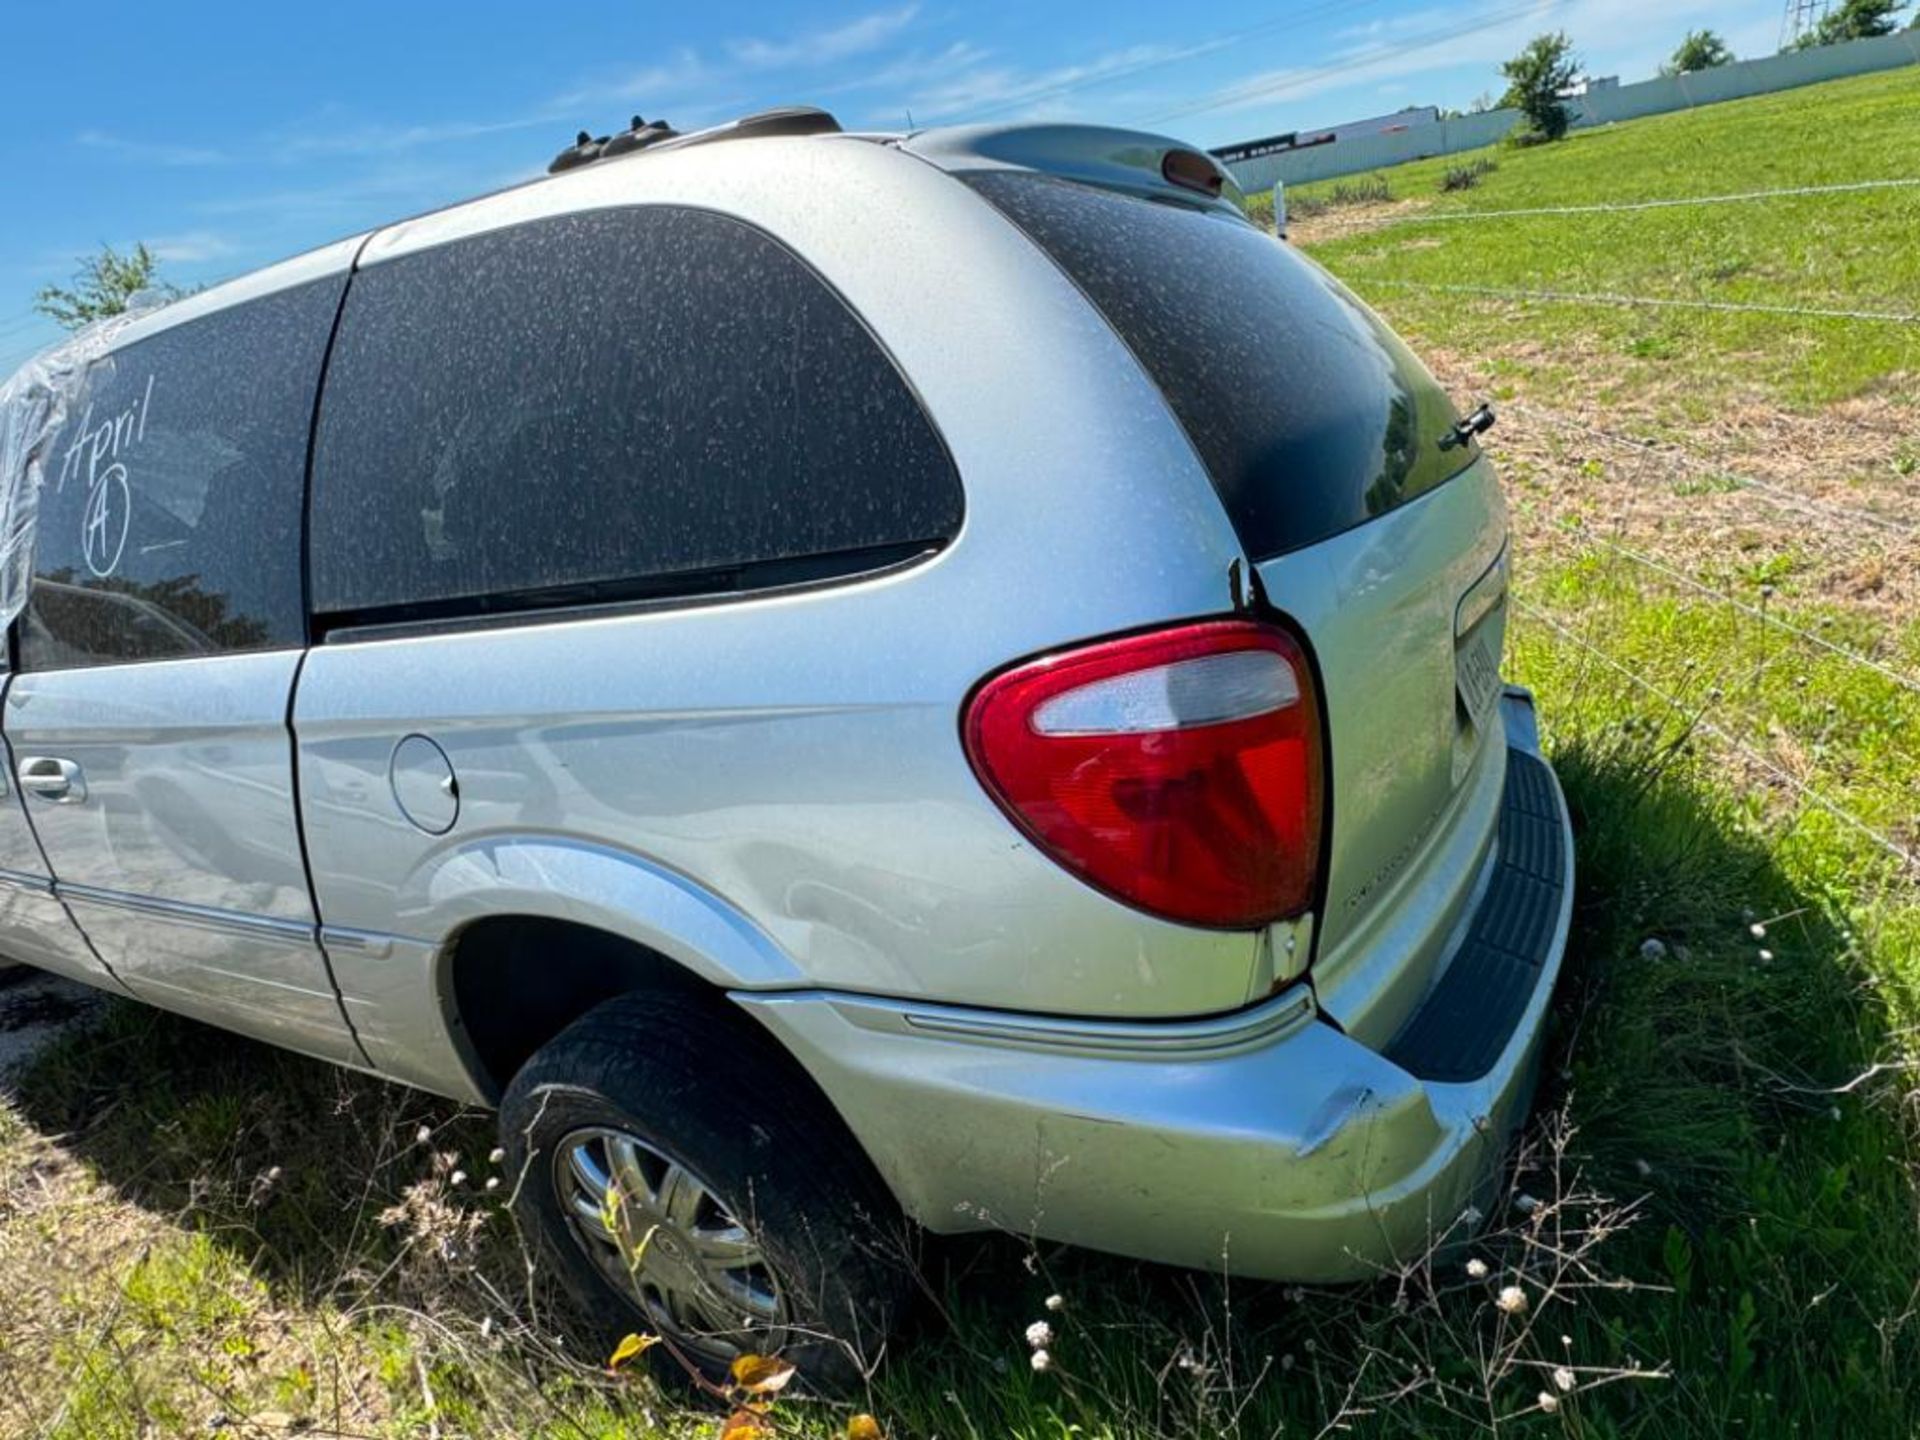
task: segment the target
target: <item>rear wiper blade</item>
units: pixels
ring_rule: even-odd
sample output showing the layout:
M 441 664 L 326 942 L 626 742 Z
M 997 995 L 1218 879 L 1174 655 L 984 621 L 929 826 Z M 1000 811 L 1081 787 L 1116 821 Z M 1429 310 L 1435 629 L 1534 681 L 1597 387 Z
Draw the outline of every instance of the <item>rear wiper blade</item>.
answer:
M 1439 440 L 1439 448 L 1444 451 L 1467 444 L 1472 438 L 1492 428 L 1498 419 L 1490 403 L 1483 403 L 1470 414 L 1453 425 Z

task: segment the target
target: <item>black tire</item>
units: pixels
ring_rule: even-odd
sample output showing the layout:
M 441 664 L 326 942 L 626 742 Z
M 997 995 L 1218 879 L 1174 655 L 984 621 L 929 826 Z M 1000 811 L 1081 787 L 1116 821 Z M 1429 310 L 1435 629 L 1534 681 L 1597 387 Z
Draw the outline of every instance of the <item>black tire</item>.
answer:
M 725 1372 L 728 1349 L 782 1354 L 816 1389 L 843 1389 L 870 1374 L 911 1293 L 914 1275 L 911 1226 L 830 1104 L 766 1033 L 722 997 L 678 992 L 634 994 L 608 1002 L 572 1024 L 531 1059 L 508 1087 L 500 1114 L 501 1137 L 518 1187 L 517 1211 L 592 1327 L 603 1358 L 626 1333 L 661 1333 L 668 1342 L 649 1351 L 657 1375 L 685 1380 L 687 1363 L 716 1380 Z M 645 1269 L 631 1286 L 602 1270 L 568 1218 L 564 1156 L 602 1130 L 633 1136 L 695 1177 L 756 1242 L 785 1313 L 763 1331 L 681 1333 L 642 1303 Z M 685 1252 L 662 1237 L 656 1269 Z

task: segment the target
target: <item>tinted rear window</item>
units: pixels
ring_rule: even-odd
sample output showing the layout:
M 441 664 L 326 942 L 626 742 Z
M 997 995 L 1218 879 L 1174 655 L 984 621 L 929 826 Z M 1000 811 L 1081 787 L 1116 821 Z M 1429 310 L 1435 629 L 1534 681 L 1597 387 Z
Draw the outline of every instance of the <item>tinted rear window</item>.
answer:
M 993 170 L 963 177 L 1053 257 L 1103 314 L 1157 382 L 1208 469 L 1243 545 L 1259 559 L 1310 544 L 1384 513 L 1462 471 L 1478 453 L 1472 445 L 1442 451 L 1438 443 L 1459 416 L 1423 366 L 1375 315 L 1293 249 L 1233 218 L 1132 198 L 1028 172 Z
M 334 617 L 381 619 L 673 593 L 723 591 L 856 571 L 949 540 L 961 524 L 962 496 L 958 474 L 915 395 L 859 318 L 817 275 L 770 235 L 723 215 L 666 206 L 610 209 L 534 221 L 371 266 L 353 278 L 328 370 L 316 442 L 311 563 L 315 610 Z

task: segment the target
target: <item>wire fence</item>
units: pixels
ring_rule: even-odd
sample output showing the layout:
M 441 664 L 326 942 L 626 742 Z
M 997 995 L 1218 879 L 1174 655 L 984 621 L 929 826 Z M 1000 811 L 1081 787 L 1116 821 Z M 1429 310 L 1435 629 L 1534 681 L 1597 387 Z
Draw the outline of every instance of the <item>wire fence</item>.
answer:
M 1762 606 L 1757 606 L 1724 592 L 1699 579 L 1631 547 L 1557 517 L 1552 522 L 1567 533 L 1587 543 L 1602 547 L 1685 588 L 1735 609 L 1771 629 L 1800 640 L 1828 654 L 1874 672 L 1898 687 L 1920 696 L 1920 681 L 1874 658 L 1830 640 L 1816 632 L 1795 625 Z
M 1687 729 L 1714 738 L 1799 797 L 1834 817 L 1910 869 L 1920 869 L 1920 857 L 1886 832 L 1796 776 L 1749 744 L 1745 739 L 1713 720 L 1707 711 L 1690 707 L 1685 701 L 1647 679 L 1639 671 L 1543 609 L 1515 597 L 1515 608 L 1555 632 L 1561 640 L 1580 649 L 1668 708 L 1679 718 Z
M 1786 187 L 1700 196 L 1685 196 L 1559 206 L 1511 207 L 1480 210 L 1432 210 L 1409 216 L 1400 223 L 1413 224 L 1539 217 L 1629 213 L 1668 209 L 1750 203 L 1784 199 L 1915 188 L 1920 188 L 1920 177 L 1901 177 L 1816 185 Z
M 1707 481 L 1755 493 L 1783 508 L 1847 523 L 1862 524 L 1901 536 L 1920 537 L 1920 525 L 1857 507 L 1848 506 L 1720 465 L 1678 448 L 1631 435 L 1529 401 L 1509 400 L 1502 402 L 1503 408 L 1519 415 L 1534 418 L 1561 429 L 1587 435 L 1606 444 L 1650 457 Z M 1885 438 L 1874 432 L 1874 439 Z
M 1755 302 L 1721 301 L 1637 295 L 1618 292 L 1585 292 L 1418 281 L 1383 277 L 1356 277 L 1356 283 L 1366 287 L 1380 286 L 1430 293 L 1453 294 L 1527 302 L 1565 303 L 1634 308 L 1664 308 L 1833 320 L 1920 324 L 1920 313 L 1777 305 Z
M 1920 870 L 1920 856 L 1909 842 L 1845 804 L 1835 792 L 1795 773 L 1765 751 L 1783 744 L 1818 761 L 1834 731 L 1848 724 L 1830 698 L 1823 708 L 1827 719 L 1797 737 L 1765 696 L 1767 680 L 1794 653 L 1813 653 L 1891 687 L 1904 701 L 1920 695 L 1920 678 L 1902 666 L 1778 614 L 1764 585 L 1758 605 L 1671 560 L 1598 527 L 1545 511 L 1553 526 L 1586 554 L 1611 558 L 1607 581 L 1640 602 L 1660 588 L 1708 603 L 1737 627 L 1713 652 L 1683 658 L 1688 675 L 1712 678 L 1702 706 L 1658 683 L 1649 667 L 1611 649 L 1546 608 L 1515 596 L 1515 609 L 1591 662 L 1596 662 L 1674 714 L 1687 734 L 1707 737 L 1803 803 L 1827 814 L 1911 871 Z M 1904 538 L 1920 537 L 1920 523 L 1846 504 L 1728 466 L 1678 447 L 1631 435 L 1531 401 L 1508 401 L 1505 408 L 1564 433 L 1580 435 L 1788 512 L 1816 518 L 1851 535 L 1869 530 Z M 1646 295 L 1615 291 L 1452 283 L 1356 276 L 1359 286 L 1522 302 L 1768 316 L 1782 319 L 1902 326 L 1920 323 L 1917 311 Z M 1402 224 L 1637 213 L 1920 188 L 1920 178 L 1900 178 L 1577 205 L 1415 213 Z M 1764 641 L 1756 664 L 1736 636 L 1743 625 Z M 1876 442 L 1888 439 L 1884 432 L 1841 419 Z M 1603 626 L 1602 607 L 1593 607 L 1592 627 Z M 1612 517 L 1622 533 L 1629 517 L 1624 511 Z M 1765 636 L 1786 642 L 1769 651 Z

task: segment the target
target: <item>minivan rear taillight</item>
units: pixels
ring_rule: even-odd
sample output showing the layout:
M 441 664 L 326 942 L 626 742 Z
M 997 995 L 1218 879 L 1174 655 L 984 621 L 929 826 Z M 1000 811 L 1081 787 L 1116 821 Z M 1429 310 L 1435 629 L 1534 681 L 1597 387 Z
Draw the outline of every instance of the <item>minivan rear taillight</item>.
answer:
M 1019 665 L 984 682 L 970 700 L 962 724 L 967 753 L 983 784 L 1013 820 L 1051 858 L 1121 900 L 1168 919 L 1221 928 L 1254 928 L 1308 909 L 1318 877 L 1324 781 L 1318 709 L 1304 652 L 1285 631 L 1248 621 L 1223 619 L 1101 642 Z

